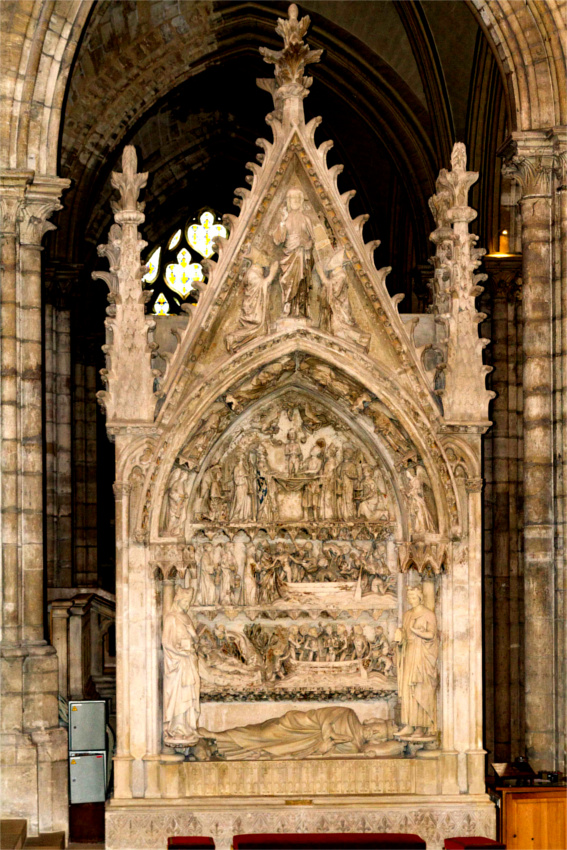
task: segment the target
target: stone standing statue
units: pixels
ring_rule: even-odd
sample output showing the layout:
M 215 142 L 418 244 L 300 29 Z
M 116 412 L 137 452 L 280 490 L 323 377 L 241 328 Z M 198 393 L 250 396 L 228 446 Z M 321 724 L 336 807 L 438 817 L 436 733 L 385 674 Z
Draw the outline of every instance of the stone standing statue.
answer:
M 399 646 L 399 693 L 401 701 L 401 720 L 404 725 L 398 734 L 420 738 L 433 732 L 436 727 L 436 695 L 438 684 L 437 660 L 438 656 L 438 640 L 436 616 L 423 602 L 423 591 L 417 587 L 410 587 L 406 593 L 411 609 L 404 615 L 402 628 L 396 630 L 394 640 Z
M 198 740 L 197 727 L 200 711 L 200 682 L 197 653 L 197 635 L 189 612 L 193 596 L 193 590 L 178 590 L 171 609 L 164 619 L 162 641 L 164 660 L 164 681 L 163 685 L 164 703 L 164 742 L 170 745 L 177 743 L 192 745 Z
M 304 193 L 299 187 L 293 187 L 288 190 L 286 197 L 286 205 L 283 210 L 281 220 L 273 232 L 272 237 L 276 245 L 283 245 L 283 256 L 280 261 L 280 283 L 282 294 L 282 311 L 285 316 L 296 317 L 309 317 L 308 296 L 311 282 L 312 256 L 314 229 L 312 221 L 304 211 Z

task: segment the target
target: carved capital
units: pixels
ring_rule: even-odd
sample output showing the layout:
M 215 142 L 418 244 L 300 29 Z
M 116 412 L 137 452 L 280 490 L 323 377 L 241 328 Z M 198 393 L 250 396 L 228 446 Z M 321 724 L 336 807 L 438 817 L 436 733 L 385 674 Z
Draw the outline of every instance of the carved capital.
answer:
M 552 132 L 533 131 L 526 133 L 516 133 L 507 143 L 500 154 L 503 159 L 502 174 L 514 180 L 520 187 L 522 200 L 533 197 L 549 197 L 552 193 L 555 180 L 561 180 L 565 173 L 567 161 L 567 154 L 564 149 L 556 144 L 556 140 Z
M 14 236 L 17 232 L 27 187 L 33 180 L 33 171 L 17 171 L 7 170 L 0 173 L 0 234 Z
M 510 302 L 515 300 L 521 298 L 522 276 L 522 256 L 518 254 L 513 256 L 506 257 L 486 256 L 484 259 L 484 267 L 488 275 L 489 286 L 492 291 L 494 298 L 500 298 Z
M 46 232 L 55 229 L 55 225 L 48 220 L 52 214 L 63 208 L 59 202 L 62 192 L 69 188 L 71 180 L 45 176 L 38 177 L 36 176 L 26 192 L 21 214 L 20 229 L 20 244 L 41 247 L 41 243 Z

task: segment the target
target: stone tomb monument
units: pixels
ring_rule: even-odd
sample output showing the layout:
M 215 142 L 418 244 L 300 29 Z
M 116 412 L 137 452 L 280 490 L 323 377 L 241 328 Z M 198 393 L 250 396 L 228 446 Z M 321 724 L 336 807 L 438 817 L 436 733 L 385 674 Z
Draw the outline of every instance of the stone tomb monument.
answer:
M 489 403 L 475 301 L 483 275 L 474 274 L 484 251 L 474 248 L 468 192 L 478 175 L 467 171 L 464 145 L 455 145 L 450 170 L 441 172 L 431 206 L 435 221 L 434 319 L 422 332 L 419 317 L 401 317 L 384 284 L 389 268 L 374 268 L 374 243 L 363 242 L 364 215 L 352 221 L 348 208 L 352 192 L 338 193 L 339 166 L 325 165 L 331 142 L 314 143 L 319 118 L 305 124 L 303 106 L 311 82 L 305 67 L 321 58 L 304 40 L 309 22 L 293 4 L 275 30 L 284 39 L 281 51 L 262 50 L 264 60 L 275 66 L 275 79 L 258 81 L 273 96 L 274 110 L 267 118 L 273 140 L 259 140 L 258 163 L 250 163 L 250 188 L 237 190 L 241 214 L 225 218 L 229 233 L 218 249 L 174 352 L 158 359 L 169 319 L 144 313 L 140 194 L 148 175 L 137 173 L 134 148 L 124 150 L 123 171 L 112 176 L 120 195 L 108 244 L 99 248 L 111 271 L 95 273 L 109 285 L 104 405 L 109 436 L 116 442 L 117 626 L 117 752 L 114 763 L 114 795 L 107 808 L 107 847 L 163 847 L 168 834 L 213 834 L 219 848 L 229 848 L 232 833 L 246 831 L 409 831 L 421 833 L 434 849 L 450 834 L 494 834 L 494 809 L 485 793 L 482 741 L 480 440 L 489 423 Z

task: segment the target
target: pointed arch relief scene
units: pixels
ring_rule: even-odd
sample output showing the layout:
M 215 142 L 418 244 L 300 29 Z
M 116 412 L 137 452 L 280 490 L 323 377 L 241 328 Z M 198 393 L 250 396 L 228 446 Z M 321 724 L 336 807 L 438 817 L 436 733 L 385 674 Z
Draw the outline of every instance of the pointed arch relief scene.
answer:
M 164 741 L 167 746 L 189 748 L 191 759 L 299 758 L 314 755 L 407 756 L 421 748 L 433 749 L 438 739 L 436 665 L 435 587 L 445 550 L 429 475 L 408 432 L 384 402 L 342 371 L 313 356 L 297 352 L 261 366 L 216 399 L 183 444 L 168 475 L 160 507 L 156 553 L 169 549 L 168 557 L 184 563 L 170 611 L 164 617 Z M 404 640 L 411 642 L 416 633 L 403 625 L 400 612 L 411 596 L 406 559 L 420 545 L 427 547 L 428 560 L 420 580 L 427 589 L 419 622 L 432 653 L 411 675 L 428 675 L 430 683 L 425 709 L 404 712 L 414 723 L 395 719 L 407 659 Z M 240 704 L 254 704 L 252 716 L 256 716 L 260 699 L 262 721 L 215 734 L 215 722 L 230 716 Z M 183 721 L 168 720 L 178 675 L 193 684 Z M 171 674 L 167 660 L 174 634 L 187 657 Z M 194 720 L 197 696 L 209 726 Z M 413 583 L 419 570 L 408 567 Z

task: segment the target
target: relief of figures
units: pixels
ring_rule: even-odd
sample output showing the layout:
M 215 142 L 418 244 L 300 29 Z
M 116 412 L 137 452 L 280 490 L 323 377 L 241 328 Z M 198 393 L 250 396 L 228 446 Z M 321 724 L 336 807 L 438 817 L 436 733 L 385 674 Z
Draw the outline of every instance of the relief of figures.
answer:
M 263 411 L 230 443 L 228 452 L 215 458 L 203 474 L 197 486 L 197 496 L 193 513 L 195 519 L 235 525 L 255 523 L 271 523 L 294 520 L 318 523 L 328 521 L 388 523 L 391 518 L 390 499 L 383 473 L 376 464 L 370 462 L 365 450 L 348 441 L 341 422 L 337 431 L 313 404 L 292 405 L 288 402 L 271 411 L 269 418 Z M 320 419 L 324 424 L 317 428 Z
M 386 609 L 395 607 L 396 577 L 391 571 L 386 553 L 386 544 L 367 541 L 357 545 L 344 541 L 271 541 L 261 538 L 248 543 L 212 542 L 200 543 L 195 548 L 195 557 L 198 567 L 196 604 L 202 607 L 221 606 L 275 606 L 280 608 L 294 601 L 303 605 L 319 606 L 326 604 Z
M 394 639 L 398 646 L 399 662 L 399 692 L 401 703 L 401 718 L 403 727 L 397 734 L 417 739 L 427 738 L 436 730 L 438 675 L 437 663 L 439 647 L 436 616 L 424 603 L 423 591 L 418 587 L 409 587 L 407 593 L 407 597 L 410 608 L 404 615 L 402 627 L 396 630 Z
M 390 687 L 397 674 L 392 643 L 385 637 L 383 626 L 367 627 L 357 624 L 350 627 L 343 623 L 323 625 L 315 622 L 302 625 L 267 627 L 260 624 L 245 627 L 245 634 L 263 659 L 263 680 L 268 683 L 286 679 L 287 683 L 297 684 L 301 679 L 321 682 L 327 676 L 346 678 L 372 675 L 384 687 Z

